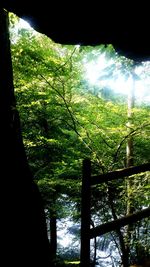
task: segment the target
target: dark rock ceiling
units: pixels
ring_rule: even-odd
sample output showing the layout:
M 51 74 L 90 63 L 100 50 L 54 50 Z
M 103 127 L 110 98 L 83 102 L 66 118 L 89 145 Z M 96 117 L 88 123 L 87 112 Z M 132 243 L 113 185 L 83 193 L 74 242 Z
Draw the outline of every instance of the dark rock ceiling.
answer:
M 112 44 L 118 53 L 138 62 L 150 60 L 150 38 L 149 12 L 148 1 L 136 1 L 134 6 L 130 6 L 132 1 L 120 1 L 121 5 L 116 1 L 79 1 L 48 1 L 44 0 L 36 2 L 30 1 L 23 1 L 20 6 L 17 2 L 19 1 L 13 1 L 5 0 L 2 6 L 8 10 L 14 13 L 18 16 L 28 21 L 34 29 L 46 35 L 56 42 L 63 44 L 72 44 L 89 45 Z

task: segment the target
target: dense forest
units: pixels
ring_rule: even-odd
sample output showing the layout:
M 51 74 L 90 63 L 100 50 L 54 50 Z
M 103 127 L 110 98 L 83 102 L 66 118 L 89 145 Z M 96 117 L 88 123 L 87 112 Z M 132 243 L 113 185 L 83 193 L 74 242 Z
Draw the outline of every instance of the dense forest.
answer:
M 78 262 L 80 258 L 80 228 L 82 163 L 85 158 L 89 158 L 92 163 L 92 174 L 96 175 L 123 168 L 143 164 L 150 161 L 150 62 L 143 62 L 139 64 L 117 54 L 112 45 L 91 47 L 92 46 L 79 46 L 57 44 L 45 36 L 36 32 L 31 28 L 19 27 L 20 20 L 10 14 L 10 22 L 11 46 L 15 93 L 19 113 L 24 144 L 29 164 L 35 180 L 40 190 L 43 199 L 47 221 L 47 228 L 54 260 L 58 262 Z M 146 172 L 124 179 L 120 179 L 104 184 L 95 187 L 92 197 L 92 205 L 91 209 L 92 215 L 92 227 L 97 225 L 146 208 L 150 206 L 150 173 Z M 121 266 L 124 252 L 127 257 L 129 264 L 140 263 L 144 257 L 150 256 L 150 221 L 148 217 L 130 226 L 123 227 L 119 230 L 104 235 L 91 242 L 91 260 L 98 266 Z M 66 228 L 72 238 L 67 248 L 61 241 L 64 237 L 57 234 Z M 120 84 L 119 91 L 115 90 L 111 84 L 115 85 L 121 76 L 124 80 L 124 86 Z M 97 65 L 97 75 L 96 82 L 90 82 L 90 76 Z M 98 64 L 105 58 L 105 63 L 103 67 Z M 137 85 L 142 87 L 138 93 Z

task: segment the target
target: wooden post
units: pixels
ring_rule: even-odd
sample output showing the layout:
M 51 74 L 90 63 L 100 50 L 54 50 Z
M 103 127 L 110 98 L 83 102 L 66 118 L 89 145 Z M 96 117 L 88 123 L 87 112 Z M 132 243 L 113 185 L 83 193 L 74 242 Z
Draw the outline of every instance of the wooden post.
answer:
M 91 197 L 90 194 L 91 194 L 90 190 L 91 184 L 90 179 L 91 181 L 91 163 L 89 159 L 85 159 L 83 162 L 83 174 L 82 183 L 81 202 L 81 256 L 80 258 L 81 262 L 80 266 L 83 267 L 90 267 L 90 208 L 91 200 L 90 202 Z

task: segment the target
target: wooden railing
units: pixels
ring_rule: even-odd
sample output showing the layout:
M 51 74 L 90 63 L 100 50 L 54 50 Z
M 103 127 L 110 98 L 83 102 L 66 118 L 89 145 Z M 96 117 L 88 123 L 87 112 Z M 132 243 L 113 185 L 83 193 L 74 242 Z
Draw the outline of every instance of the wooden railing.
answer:
M 81 208 L 81 244 L 80 267 L 90 267 L 90 239 L 121 228 L 126 225 L 134 223 L 142 219 L 150 216 L 150 207 L 142 210 L 135 213 L 101 225 L 94 228 L 90 228 L 91 216 L 91 186 L 114 180 L 120 178 L 124 178 L 136 174 L 143 172 L 150 171 L 150 163 L 144 164 L 139 166 L 131 167 L 124 169 L 118 170 L 101 175 L 95 176 L 91 176 L 91 163 L 89 159 L 83 160 L 83 175 L 82 179 Z

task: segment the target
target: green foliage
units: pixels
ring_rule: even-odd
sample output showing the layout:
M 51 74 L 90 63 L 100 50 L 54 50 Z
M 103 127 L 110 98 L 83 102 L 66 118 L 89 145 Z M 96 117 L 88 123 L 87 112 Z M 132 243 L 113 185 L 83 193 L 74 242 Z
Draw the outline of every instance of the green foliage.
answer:
M 131 72 L 134 64 L 126 59 L 117 55 L 111 45 L 105 46 L 102 45 L 95 48 L 89 47 L 67 46 L 56 44 L 46 37 L 33 31 L 21 29 L 16 36 L 12 30 L 11 36 L 12 40 L 11 44 L 14 75 L 14 83 L 18 109 L 20 113 L 23 138 L 27 156 L 30 166 L 43 197 L 45 208 L 48 210 L 55 210 L 58 218 L 64 217 L 71 213 L 71 216 L 77 220 L 80 216 L 80 200 L 82 169 L 82 160 L 86 157 L 91 158 L 93 174 L 103 173 L 111 170 L 125 167 L 126 153 L 126 143 L 129 136 L 134 137 L 134 152 L 135 164 L 141 164 L 148 161 L 150 148 L 149 135 L 150 128 L 149 119 L 149 106 L 135 106 L 134 111 L 134 122 L 129 135 L 129 133 L 126 125 L 127 121 L 127 106 L 125 97 L 116 96 L 114 97 L 110 88 L 103 88 L 99 94 L 99 87 L 89 86 L 85 80 L 84 75 L 85 71 L 83 62 L 93 61 L 104 52 L 108 58 L 113 58 L 114 60 L 112 65 L 104 71 L 102 78 L 108 75 L 117 75 L 122 71 L 128 76 Z M 111 203 L 113 203 L 115 208 L 116 216 L 125 215 L 127 199 L 126 190 L 126 182 L 120 178 L 118 181 L 95 188 L 92 203 L 92 215 L 100 217 L 102 223 L 113 219 Z M 134 199 L 134 205 L 137 210 L 149 205 L 149 172 L 135 176 L 131 192 Z M 140 232 L 144 225 L 143 221 L 141 225 L 137 225 L 135 230 Z M 68 208 L 69 203 L 74 203 L 72 210 Z M 147 242 L 143 245 L 147 248 Z M 54 197 L 56 201 L 52 204 Z

